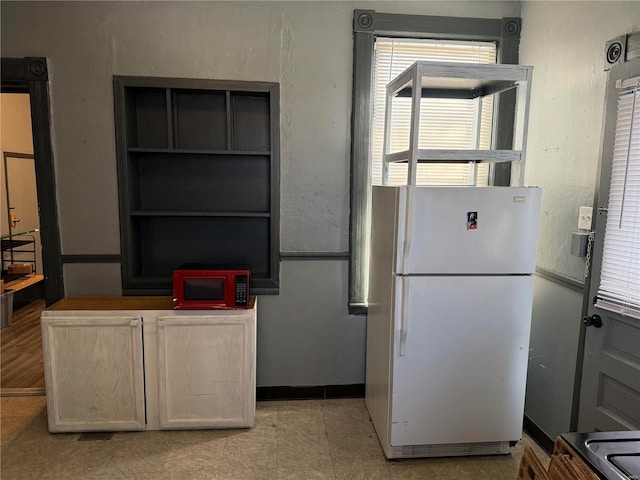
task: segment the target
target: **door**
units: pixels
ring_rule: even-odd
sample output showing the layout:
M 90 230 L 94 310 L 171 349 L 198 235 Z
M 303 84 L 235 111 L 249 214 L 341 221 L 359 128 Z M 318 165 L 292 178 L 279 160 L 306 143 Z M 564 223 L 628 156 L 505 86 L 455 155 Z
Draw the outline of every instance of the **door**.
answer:
M 3 152 L 4 157 L 5 203 L 6 210 L 4 214 L 8 227 L 8 234 L 13 236 L 13 240 L 22 241 L 34 240 L 22 246 L 4 252 L 5 260 L 11 263 L 29 263 L 33 265 L 33 271 L 38 274 L 42 274 L 42 265 L 40 251 L 40 227 L 34 157 L 30 154 Z
M 640 118 L 640 93 L 637 88 L 640 77 L 640 59 L 615 65 L 609 73 L 605 106 L 605 123 L 601 161 L 600 192 L 595 204 L 595 231 L 592 252 L 592 266 L 589 290 L 589 306 L 586 317 L 585 348 L 579 406 L 578 431 L 640 430 L 640 307 L 637 303 L 640 294 L 640 157 Z M 625 306 L 619 295 L 636 299 Z M 617 249 L 621 244 L 626 252 Z
M 29 154 L 18 154 L 4 151 L 4 158 L 6 177 L 7 216 L 9 220 L 9 233 L 14 235 L 24 231 L 31 231 L 39 229 L 39 220 L 34 157 Z
M 205 315 L 160 315 L 157 320 L 159 416 L 160 428 L 167 429 L 177 428 L 234 427 L 252 427 L 255 416 L 255 309 Z
M 513 441 L 521 438 L 527 366 L 533 284 L 532 276 L 416 276 L 396 279 L 397 297 L 406 300 L 397 302 L 393 360 L 392 413 L 390 442 L 391 446 Z M 406 316 L 402 313 L 403 303 L 406 307 Z
M 125 314 L 112 314 L 102 313 L 98 315 L 83 314 L 65 315 L 43 311 L 42 325 L 43 351 L 47 397 L 49 432 L 124 431 L 145 430 L 144 384 L 142 338 L 142 323 L 139 318 Z
M 535 270 L 536 245 L 538 231 L 541 193 L 540 188 L 514 187 L 510 188 L 500 187 L 402 187 L 399 198 L 397 271 L 405 273 L 464 274 L 472 273 L 491 274 L 519 273 L 528 274 Z M 410 239 L 409 246 L 404 243 L 405 237 Z

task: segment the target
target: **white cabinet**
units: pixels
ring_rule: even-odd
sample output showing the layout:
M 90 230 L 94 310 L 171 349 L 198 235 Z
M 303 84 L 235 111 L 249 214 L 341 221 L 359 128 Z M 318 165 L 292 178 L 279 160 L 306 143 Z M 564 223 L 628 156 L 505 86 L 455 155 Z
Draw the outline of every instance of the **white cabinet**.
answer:
M 214 426 L 221 428 L 253 427 L 255 412 L 255 315 L 237 314 L 233 311 L 228 314 L 195 314 L 188 312 L 164 313 L 145 323 L 145 338 L 156 338 L 151 342 L 145 342 L 145 352 L 158 359 L 147 370 L 157 381 L 157 415 L 151 415 L 153 420 L 157 419 L 159 429 L 200 428 Z
M 250 310 L 180 311 L 157 309 L 163 302 L 146 299 L 142 304 L 151 310 L 133 310 L 137 303 L 130 297 L 119 303 L 117 299 L 98 299 L 94 305 L 90 299 L 65 299 L 42 313 L 43 348 L 50 432 L 252 427 L 255 417 L 256 308 L 254 299 Z M 93 307 L 106 310 L 89 310 Z
M 72 316 L 49 317 L 42 320 L 42 331 L 49 428 L 51 432 L 134 430 L 145 430 L 144 380 L 142 342 L 142 322 L 134 315 L 83 314 L 79 312 Z

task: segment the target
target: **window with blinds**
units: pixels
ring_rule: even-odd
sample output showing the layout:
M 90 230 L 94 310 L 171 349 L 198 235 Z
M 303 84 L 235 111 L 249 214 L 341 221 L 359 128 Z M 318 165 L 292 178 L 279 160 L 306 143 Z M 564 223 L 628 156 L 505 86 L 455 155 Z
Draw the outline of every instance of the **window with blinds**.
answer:
M 622 82 L 618 97 L 615 137 L 607 219 L 606 223 L 603 256 L 597 306 L 609 310 L 640 319 L 640 93 L 639 88 L 640 78 Z
M 388 38 L 376 37 L 375 54 L 372 133 L 372 185 L 382 184 L 382 167 L 384 131 L 386 85 L 417 60 L 491 64 L 496 63 L 496 44 L 484 42 L 462 42 Z M 493 109 L 493 102 L 488 100 L 482 102 L 460 99 L 422 99 L 420 121 L 419 149 L 489 149 L 491 145 L 491 129 Z M 418 168 L 417 185 L 468 185 L 472 179 L 473 172 L 468 164 L 419 164 Z M 409 139 L 411 98 L 395 98 L 393 108 L 393 130 L 390 139 L 390 153 L 408 149 Z M 391 164 L 389 171 L 389 185 L 406 184 L 407 164 Z M 479 164 L 477 185 L 487 185 L 489 174 L 488 164 Z

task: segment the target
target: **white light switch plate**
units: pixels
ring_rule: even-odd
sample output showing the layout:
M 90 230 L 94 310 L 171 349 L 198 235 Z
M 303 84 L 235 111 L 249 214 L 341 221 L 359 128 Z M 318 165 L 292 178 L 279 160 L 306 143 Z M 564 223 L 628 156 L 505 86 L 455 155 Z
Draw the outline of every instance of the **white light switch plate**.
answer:
M 592 222 L 592 207 L 582 206 L 579 209 L 579 214 L 578 227 L 579 229 L 590 230 Z

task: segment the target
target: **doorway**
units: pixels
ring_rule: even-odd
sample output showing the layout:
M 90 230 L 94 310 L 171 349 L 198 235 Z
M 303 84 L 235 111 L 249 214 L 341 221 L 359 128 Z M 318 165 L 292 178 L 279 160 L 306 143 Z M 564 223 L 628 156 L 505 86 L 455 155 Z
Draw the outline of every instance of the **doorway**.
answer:
M 44 387 L 42 352 L 38 318 L 39 312 L 44 306 L 44 296 L 39 214 L 36 182 L 30 102 L 29 95 L 25 93 L 0 93 L 0 147 L 2 151 L 2 165 L 0 169 L 0 196 L 2 208 L 0 216 L 0 232 L 2 239 L 2 278 L 4 282 L 1 341 L 0 352 L 0 385 L 3 394 L 20 392 L 41 393 Z
M 58 222 L 54 164 L 51 139 L 49 89 L 47 59 L 42 57 L 29 57 L 27 58 L 2 58 L 0 72 L 2 93 L 14 93 L 29 94 L 30 104 L 33 150 L 39 209 L 40 231 L 41 243 L 47 247 L 42 252 L 42 266 L 44 278 L 44 293 L 46 305 L 50 305 L 64 297 L 61 250 Z
M 14 324 L 2 330 L 2 385 L 0 395 L 44 394 L 42 358 L 39 322 L 40 310 L 64 297 L 61 255 L 57 214 L 54 165 L 51 145 L 48 72 L 46 58 L 2 58 L 1 72 L 2 84 L 1 92 L 27 103 L 30 131 L 13 132 L 10 137 L 21 136 L 31 139 L 31 148 L 23 146 L 3 147 L 2 181 L 3 187 L 0 216 L 4 246 L 9 247 L 3 254 L 3 270 L 10 264 L 17 264 L 19 273 L 33 270 L 32 278 L 40 275 L 40 292 L 30 292 L 27 298 L 42 298 L 14 311 L 11 319 Z M 10 389 L 4 383 L 14 376 Z M 41 251 L 39 245 L 46 246 Z
M 3 238 L 12 239 L 16 242 L 8 242 L 6 251 L 3 247 L 3 272 L 8 265 L 18 263 L 29 264 L 30 274 L 42 274 L 41 245 L 39 233 L 40 229 L 34 158 L 32 153 L 20 153 L 9 151 L 3 148 L 3 167 L 0 177 L 4 179 L 0 186 L 2 190 L 2 200 L 5 200 L 3 216 L 0 229 Z
M 44 281 L 43 271 L 39 213 L 35 163 L 33 152 L 33 142 L 30 97 L 25 93 L 0 93 L 0 147 L 2 151 L 2 164 L 0 168 L 0 195 L 2 207 L 0 214 L 0 233 L 2 237 L 2 277 L 5 282 L 5 288 L 26 293 L 18 296 L 23 297 L 25 301 L 42 297 L 43 289 L 30 288 Z M 14 306 L 18 299 L 14 297 Z

